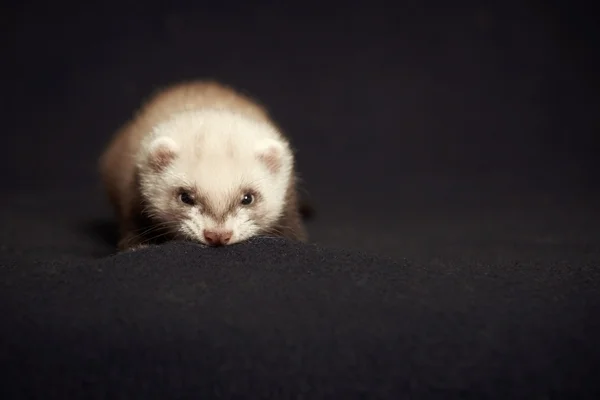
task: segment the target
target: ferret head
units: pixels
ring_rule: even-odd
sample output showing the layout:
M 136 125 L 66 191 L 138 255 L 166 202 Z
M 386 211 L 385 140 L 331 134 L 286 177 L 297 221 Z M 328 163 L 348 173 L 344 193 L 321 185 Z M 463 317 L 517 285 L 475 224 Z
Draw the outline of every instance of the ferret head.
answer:
M 207 245 L 225 245 L 239 242 L 261 233 L 266 233 L 283 212 L 293 167 L 293 156 L 288 144 L 271 125 L 223 110 L 207 110 L 183 113 L 157 126 L 143 143 L 138 158 L 141 192 L 147 206 L 145 211 L 157 224 L 172 232 Z

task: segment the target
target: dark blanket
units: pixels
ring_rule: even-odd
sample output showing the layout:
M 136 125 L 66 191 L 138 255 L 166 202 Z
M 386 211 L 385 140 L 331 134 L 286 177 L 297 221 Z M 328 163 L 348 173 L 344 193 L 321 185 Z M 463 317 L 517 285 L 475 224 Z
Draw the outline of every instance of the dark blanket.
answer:
M 0 308 L 3 323 L 0 338 L 5 369 L 1 390 L 13 398 L 30 394 L 47 398 L 124 398 L 202 398 L 241 395 L 263 398 L 401 398 L 405 396 L 448 398 L 478 397 L 515 398 L 590 396 L 600 393 L 597 376 L 600 366 L 600 299 L 598 295 L 600 248 L 590 235 L 600 231 L 575 218 L 556 218 L 535 236 L 513 234 L 510 240 L 497 231 L 486 234 L 479 228 L 431 246 L 436 257 L 426 257 L 427 244 L 420 242 L 420 253 L 397 237 L 399 252 L 415 254 L 407 259 L 291 243 L 276 239 L 263 239 L 224 248 L 208 249 L 192 244 L 174 243 L 133 253 L 113 254 L 108 242 L 111 226 L 90 218 L 100 207 L 83 205 L 83 196 L 49 195 L 25 197 L 5 207 L 2 234 Z M 440 221 L 435 231 L 455 227 Z M 476 221 L 462 218 L 461 230 Z
M 73 16 L 15 5 L 7 19 L 13 41 L 6 47 L 8 73 L 2 110 L 6 155 L 0 161 L 3 177 L 0 219 L 0 355 L 5 367 L 0 380 L 0 398 L 195 398 L 401 399 L 406 398 L 600 398 L 600 223 L 595 152 L 598 100 L 585 49 L 585 28 L 571 29 L 541 4 L 513 6 L 454 5 L 452 9 L 407 7 L 395 13 L 390 7 L 320 7 L 321 17 L 283 8 L 241 6 L 239 15 L 228 15 L 224 9 L 205 12 L 150 5 L 144 17 L 136 6 L 123 1 L 119 12 L 83 7 Z M 215 250 L 180 241 L 131 253 L 115 254 L 114 222 L 97 183 L 95 160 L 110 134 L 154 86 L 183 78 L 212 76 L 243 87 L 264 101 L 295 141 L 305 185 L 318 214 L 309 223 L 311 245 L 266 238 Z

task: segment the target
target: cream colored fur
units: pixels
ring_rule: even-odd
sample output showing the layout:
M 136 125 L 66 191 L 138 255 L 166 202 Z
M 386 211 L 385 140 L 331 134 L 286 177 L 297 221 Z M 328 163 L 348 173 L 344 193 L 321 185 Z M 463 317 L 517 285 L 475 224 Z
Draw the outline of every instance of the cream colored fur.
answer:
M 192 239 L 205 243 L 203 230 L 221 229 L 232 230 L 231 244 L 250 238 L 277 220 L 284 211 L 286 192 L 292 178 L 293 156 L 288 144 L 274 126 L 262 120 L 252 118 L 228 109 L 206 108 L 180 112 L 160 123 L 143 139 L 135 160 L 140 172 L 141 193 L 148 203 L 147 212 L 162 223 L 171 225 L 171 229 Z M 221 224 L 209 215 L 223 215 L 233 199 L 242 197 L 245 189 L 251 189 L 261 194 L 250 207 L 239 206 Z M 181 187 L 193 187 L 206 198 L 211 213 L 205 213 L 201 205 L 188 206 L 179 201 L 176 190 Z M 163 148 L 176 153 L 174 158 L 163 170 L 155 171 L 148 164 L 156 150 Z M 272 171 L 259 155 L 268 153 L 276 155 L 279 162 L 277 170 Z

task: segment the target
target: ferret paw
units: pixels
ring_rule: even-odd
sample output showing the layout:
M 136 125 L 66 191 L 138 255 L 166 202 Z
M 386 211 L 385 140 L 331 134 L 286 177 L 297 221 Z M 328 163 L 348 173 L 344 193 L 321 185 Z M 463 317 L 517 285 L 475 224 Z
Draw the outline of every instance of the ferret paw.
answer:
M 129 246 L 123 250 L 128 251 L 136 251 L 144 249 L 150 247 L 150 245 L 146 244 L 135 244 L 137 245 Z
M 118 243 L 118 247 L 119 251 L 123 252 L 124 251 L 135 251 L 143 249 L 149 247 L 149 244 L 136 241 L 132 240 L 128 237 L 125 237 Z

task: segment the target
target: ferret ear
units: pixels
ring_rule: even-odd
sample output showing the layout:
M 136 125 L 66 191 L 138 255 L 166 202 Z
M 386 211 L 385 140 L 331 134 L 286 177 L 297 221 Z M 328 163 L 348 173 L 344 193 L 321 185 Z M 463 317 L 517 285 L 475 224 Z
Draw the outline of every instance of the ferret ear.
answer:
M 179 148 L 176 142 L 172 139 L 168 137 L 159 137 L 151 142 L 149 146 L 147 161 L 149 165 L 155 172 L 159 172 L 166 168 L 176 158 Z
M 283 159 L 285 150 L 282 144 L 275 140 L 269 139 L 264 141 L 263 141 L 258 145 L 257 152 L 257 156 L 258 160 L 264 164 L 270 172 L 274 174 L 278 173 L 281 169 L 283 164 L 284 158 Z

